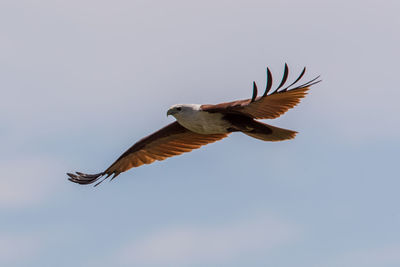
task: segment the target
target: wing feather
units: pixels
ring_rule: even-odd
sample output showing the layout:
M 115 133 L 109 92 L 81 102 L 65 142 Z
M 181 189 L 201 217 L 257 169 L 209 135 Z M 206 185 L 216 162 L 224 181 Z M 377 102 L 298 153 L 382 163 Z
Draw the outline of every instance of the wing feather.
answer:
M 176 121 L 137 142 L 124 153 L 108 168 L 104 172 L 96 174 L 86 174 L 78 172 L 75 174 L 68 173 L 69 179 L 70 181 L 81 184 L 90 184 L 98 181 L 101 177 L 106 176 L 95 185 L 95 186 L 99 184 L 105 179 L 113 174 L 113 179 L 121 173 L 135 167 L 138 167 L 144 164 L 150 164 L 156 161 L 161 161 L 167 158 L 189 152 L 202 146 L 219 140 L 225 138 L 229 134 L 216 134 L 204 135 L 195 133 L 185 128 Z
M 286 63 L 285 66 L 285 71 L 281 82 L 273 92 L 269 94 L 268 93 L 272 85 L 272 78 L 270 70 L 267 68 L 267 85 L 264 94 L 260 97 L 256 97 L 256 87 L 253 83 L 253 94 L 251 99 L 240 100 L 229 102 L 213 105 L 201 105 L 201 110 L 213 113 L 217 112 L 224 113 L 238 113 L 247 115 L 255 119 L 273 119 L 280 116 L 298 104 L 306 95 L 311 86 L 319 82 L 318 77 L 308 82 L 293 88 L 289 88 L 300 81 L 305 72 L 305 67 L 294 82 L 285 88 L 281 89 L 287 81 L 289 71 Z

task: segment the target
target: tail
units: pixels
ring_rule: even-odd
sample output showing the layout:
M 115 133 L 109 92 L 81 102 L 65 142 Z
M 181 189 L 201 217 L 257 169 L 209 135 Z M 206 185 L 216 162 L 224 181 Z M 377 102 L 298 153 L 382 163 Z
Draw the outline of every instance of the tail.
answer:
M 243 133 L 249 136 L 265 141 L 280 141 L 292 139 L 296 136 L 297 132 L 295 131 L 285 129 L 276 127 L 260 122 L 254 120 L 246 127 L 248 129 L 244 130 L 241 130 Z

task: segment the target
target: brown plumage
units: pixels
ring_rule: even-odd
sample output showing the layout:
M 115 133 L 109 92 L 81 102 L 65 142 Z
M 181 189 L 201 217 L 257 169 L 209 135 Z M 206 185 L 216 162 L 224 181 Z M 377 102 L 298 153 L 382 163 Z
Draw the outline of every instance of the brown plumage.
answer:
M 251 99 L 241 100 L 213 105 L 175 105 L 169 109 L 167 115 L 173 115 L 177 120 L 154 133 L 140 140 L 119 157 L 114 163 L 103 172 L 96 174 L 86 174 L 78 172 L 75 174 L 67 173 L 70 181 L 80 184 L 90 184 L 96 182 L 95 187 L 108 177 L 112 176 L 111 180 L 123 172 L 135 167 L 145 164 L 150 164 L 157 160 L 160 161 L 170 157 L 191 151 L 209 143 L 217 141 L 226 137 L 232 132 L 240 131 L 249 136 L 265 141 L 280 141 L 294 138 L 297 132 L 280 128 L 256 121 L 256 119 L 270 119 L 277 118 L 291 108 L 297 105 L 306 94 L 310 86 L 319 82 L 318 77 L 304 84 L 291 88 L 301 79 L 305 72 L 305 67 L 299 77 L 288 86 L 282 89 L 288 79 L 289 70 L 285 63 L 285 71 L 281 82 L 273 92 L 269 93 L 272 87 L 272 76 L 270 71 L 267 67 L 267 85 L 263 96 L 257 97 L 257 85 L 253 82 L 253 94 Z
M 209 143 L 212 143 L 228 136 L 228 134 L 212 134 L 208 135 L 198 134 L 188 130 L 175 121 L 154 133 L 142 139 L 136 143 L 124 153 L 108 168 L 104 172 L 92 175 L 77 172 L 76 174 L 67 173 L 70 181 L 81 184 L 88 184 L 96 181 L 103 176 L 107 178 L 112 175 L 112 180 L 121 173 L 135 167 L 138 167 L 144 164 L 149 164 L 157 160 L 161 161 L 167 158 L 187 152 L 191 151 Z M 101 181 L 94 185 L 97 186 Z
M 257 87 L 254 81 L 253 84 L 253 95 L 251 99 L 240 100 L 212 105 L 202 105 L 201 107 L 202 111 L 228 113 L 235 113 L 244 114 L 255 119 L 273 119 L 280 116 L 293 107 L 300 103 L 301 98 L 304 98 L 311 86 L 319 82 L 319 76 L 308 82 L 290 89 L 289 88 L 299 81 L 305 73 L 306 68 L 304 68 L 299 77 L 290 85 L 282 89 L 281 88 L 287 80 L 288 74 L 289 72 L 287 64 L 285 64 L 285 69 L 283 78 L 280 84 L 273 93 L 268 94 L 272 86 L 272 76 L 270 71 L 267 67 L 267 85 L 263 96 L 257 98 Z

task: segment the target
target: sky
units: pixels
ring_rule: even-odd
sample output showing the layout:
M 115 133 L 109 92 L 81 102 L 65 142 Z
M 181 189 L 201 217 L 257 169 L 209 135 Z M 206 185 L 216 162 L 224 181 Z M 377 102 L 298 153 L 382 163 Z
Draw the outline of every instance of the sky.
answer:
M 400 181 L 398 172 L 400 144 L 399 66 L 400 24 L 398 1 L 345 0 L 263 1 L 185 1 L 3 0 L 0 4 L 0 171 L 0 265 L 12 267 L 31 266 L 212 266 L 383 267 L 400 266 Z M 280 79 L 285 61 L 289 64 L 291 80 L 306 66 L 306 80 L 321 74 L 323 82 L 314 86 L 301 104 L 269 124 L 298 131 L 296 139 L 283 142 L 263 142 L 239 133 L 190 153 L 128 171 L 112 181 L 95 188 L 69 182 L 65 173 L 75 171 L 94 173 L 102 171 L 137 140 L 173 121 L 166 113 L 170 105 L 181 103 L 216 103 L 251 97 L 253 79 L 262 87 L 265 82 L 265 68 L 270 67 L 276 80 Z

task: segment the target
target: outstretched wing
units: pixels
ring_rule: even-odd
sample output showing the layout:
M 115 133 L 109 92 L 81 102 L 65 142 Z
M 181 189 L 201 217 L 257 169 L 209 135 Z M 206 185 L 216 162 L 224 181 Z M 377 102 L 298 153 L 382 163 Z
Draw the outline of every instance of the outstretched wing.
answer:
M 273 119 L 278 117 L 298 104 L 303 96 L 304 98 L 311 86 L 321 81 L 319 80 L 319 76 L 309 82 L 295 86 L 301 79 L 305 73 L 306 69 L 305 67 L 296 80 L 288 86 L 284 87 L 288 78 L 289 70 L 286 63 L 282 81 L 272 93 L 269 93 L 272 87 L 272 76 L 268 67 L 267 70 L 267 80 L 266 89 L 263 95 L 257 98 L 257 87 L 255 82 L 253 82 L 253 95 L 251 99 L 240 100 L 213 105 L 202 105 L 201 110 L 213 113 L 215 112 L 226 113 L 238 113 L 247 115 L 255 119 Z
M 75 174 L 67 173 L 70 181 L 81 184 L 90 184 L 95 182 L 104 176 L 105 177 L 94 186 L 96 186 L 109 176 L 113 175 L 112 179 L 119 175 L 120 173 L 139 166 L 152 163 L 157 160 L 160 161 L 170 157 L 184 153 L 199 148 L 204 145 L 217 141 L 226 137 L 229 134 L 213 134 L 205 135 L 195 133 L 185 128 L 175 121 L 156 132 L 142 139 L 136 143 L 124 153 L 107 169 L 103 172 L 96 174 L 86 174 L 78 172 Z

